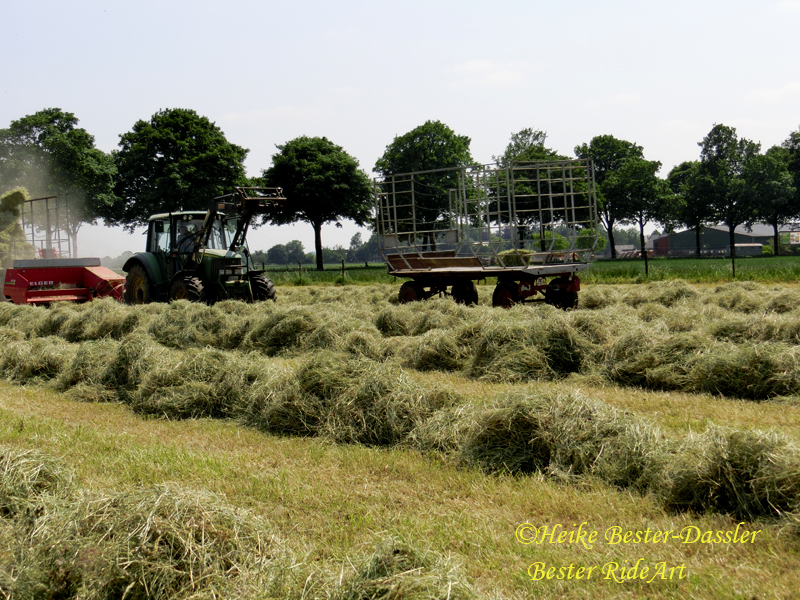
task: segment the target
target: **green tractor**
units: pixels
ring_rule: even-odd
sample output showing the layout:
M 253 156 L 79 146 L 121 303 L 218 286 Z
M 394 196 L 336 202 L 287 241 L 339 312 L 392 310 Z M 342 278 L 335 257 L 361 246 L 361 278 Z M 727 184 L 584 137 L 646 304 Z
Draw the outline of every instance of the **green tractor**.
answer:
M 152 215 L 149 219 L 146 251 L 135 254 L 122 266 L 127 275 L 124 299 L 129 305 L 182 299 L 210 303 L 227 299 L 238 299 L 246 301 L 275 300 L 276 294 L 273 284 L 261 271 L 255 269 L 246 243 L 246 234 L 254 216 L 274 212 L 285 199 L 280 188 L 239 188 L 233 193 L 215 198 L 206 212 L 185 211 Z

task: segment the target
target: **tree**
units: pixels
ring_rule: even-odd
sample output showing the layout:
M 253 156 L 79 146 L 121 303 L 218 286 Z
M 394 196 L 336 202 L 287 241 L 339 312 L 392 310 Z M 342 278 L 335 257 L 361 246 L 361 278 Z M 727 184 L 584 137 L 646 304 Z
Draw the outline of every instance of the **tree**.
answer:
M 543 131 L 530 128 L 525 128 L 511 135 L 510 140 L 505 150 L 502 155 L 492 157 L 493 161 L 502 167 L 508 166 L 513 162 L 521 162 L 554 159 L 559 159 L 563 158 L 554 150 L 545 147 L 547 133 Z
M 744 166 L 743 173 L 747 201 L 753 203 L 756 209 L 758 219 L 767 223 L 773 227 L 774 235 L 774 253 L 779 254 L 780 243 L 779 228 L 800 214 L 800 207 L 796 199 L 796 191 L 792 175 L 788 170 L 789 154 L 788 150 L 780 146 L 773 146 L 763 155 L 756 155 Z
M 696 243 L 696 257 L 701 258 L 701 240 L 702 228 L 707 223 L 713 221 L 714 215 L 708 199 L 702 192 L 702 188 L 699 184 L 698 176 L 700 161 L 685 161 L 671 170 L 667 177 L 670 187 L 675 195 L 681 199 L 677 222 L 695 231 Z
M 609 174 L 604 182 L 604 195 L 608 202 L 613 203 L 621 221 L 638 224 L 641 251 L 645 260 L 645 275 L 649 274 L 648 260 L 644 232 L 644 227 L 648 222 L 655 221 L 662 223 L 668 222 L 673 219 L 677 210 L 677 200 L 675 195 L 670 193 L 667 182 L 655 176 L 662 164 L 657 161 L 648 161 L 642 158 L 633 157 L 627 159 L 616 169 Z
M 717 219 L 729 228 L 729 241 L 732 263 L 732 274 L 735 279 L 735 228 L 743 224 L 750 223 L 756 218 L 756 208 L 751 195 L 747 189 L 744 174 L 747 165 L 759 152 L 761 145 L 744 138 L 739 139 L 734 128 L 719 124 L 715 124 L 710 132 L 698 144 L 701 148 L 701 159 L 698 171 L 698 193 L 706 195 Z
M 371 182 L 366 173 L 360 169 L 358 161 L 326 138 L 302 136 L 276 147 L 281 151 L 273 156 L 273 165 L 264 171 L 262 177 L 266 185 L 283 187 L 287 200 L 281 210 L 268 218 L 276 224 L 285 224 L 301 220 L 312 224 L 315 236 L 316 268 L 323 271 L 324 261 L 321 234 L 322 224 L 335 223 L 341 227 L 340 219 L 349 219 L 363 226 L 369 218 L 373 204 L 373 192 Z
M 136 227 L 146 225 L 151 214 L 184 210 L 205 210 L 214 197 L 228 193 L 236 186 L 246 183 L 243 162 L 249 150 L 228 142 L 223 133 L 213 122 L 189 109 L 167 109 L 154 114 L 149 121 L 141 120 L 135 123 L 131 131 L 120 136 L 120 149 L 113 154 L 118 171 L 116 191 L 123 203 L 110 220 L 114 224 L 121 224 L 131 231 Z
M 285 265 L 289 263 L 287 251 L 285 245 L 278 244 L 271 247 L 267 250 L 266 257 L 270 264 L 281 265 Z
M 794 181 L 794 186 L 796 190 L 796 202 L 800 205 L 800 127 L 798 131 L 792 132 L 782 144 L 782 147 L 787 151 L 786 158 L 786 163 L 788 171 L 792 174 Z
M 68 195 L 70 209 L 66 219 L 73 254 L 77 256 L 77 233 L 83 223 L 95 223 L 98 218 L 108 218 L 119 202 L 113 191 L 116 169 L 112 158 L 94 146 L 95 140 L 85 129 L 77 127 L 79 121 L 73 114 L 57 108 L 49 108 L 12 122 L 8 128 L 0 130 L 0 192 L 22 185 L 34 198 L 55 195 Z
M 383 155 L 376 162 L 374 170 L 386 179 L 399 174 L 438 170 L 444 171 L 414 175 L 413 186 L 415 210 L 413 214 L 417 226 L 427 232 L 423 234 L 422 246 L 435 250 L 436 245 L 432 230 L 449 227 L 449 207 L 448 190 L 457 188 L 457 177 L 455 169 L 472 165 L 473 161 L 469 149 L 471 138 L 458 135 L 446 125 L 438 121 L 429 121 L 403 135 L 396 137 L 386 148 Z M 397 211 L 400 219 L 410 219 L 412 214 L 402 214 L 402 209 Z
M 616 259 L 616 251 L 613 231 L 615 223 L 620 220 L 617 207 L 611 198 L 607 198 L 604 192 L 604 184 L 608 177 L 622 166 L 625 161 L 630 158 L 643 158 L 643 148 L 633 143 L 615 138 L 611 135 L 601 135 L 593 138 L 589 143 L 576 146 L 575 151 L 576 156 L 583 159 L 593 159 L 595 180 L 598 191 L 598 199 L 600 206 L 600 218 L 608 234 L 612 259 Z

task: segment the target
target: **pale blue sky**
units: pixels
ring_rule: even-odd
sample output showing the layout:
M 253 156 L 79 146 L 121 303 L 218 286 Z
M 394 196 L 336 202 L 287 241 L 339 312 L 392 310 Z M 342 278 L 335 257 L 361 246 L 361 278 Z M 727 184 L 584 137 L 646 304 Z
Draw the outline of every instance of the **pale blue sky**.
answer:
M 218 124 L 229 140 L 251 150 L 246 163 L 250 175 L 268 167 L 276 146 L 299 135 L 326 136 L 356 157 L 368 173 L 391 140 L 431 118 L 441 120 L 460 134 L 472 137 L 472 156 L 485 163 L 503 150 L 511 133 L 528 126 L 548 131 L 548 145 L 570 156 L 575 146 L 603 133 L 643 144 L 646 158 L 663 162 L 662 177 L 677 163 L 698 158 L 697 144 L 716 122 L 736 127 L 739 135 L 761 142 L 764 148 L 777 144 L 800 126 L 800 0 L 584 1 L 473 2 L 243 1 L 50 2 L 33 0 L 0 5 L 4 36 L 0 72 L 0 126 L 49 106 L 73 112 L 105 152 L 117 148 L 118 136 L 162 108 L 192 108 Z M 103 256 L 141 248 L 143 238 L 86 226 L 78 239 L 82 254 Z M 296 239 L 313 248 L 311 226 L 302 224 L 293 227 L 263 228 L 250 238 L 254 250 Z M 356 227 L 323 230 L 324 245 L 347 244 Z

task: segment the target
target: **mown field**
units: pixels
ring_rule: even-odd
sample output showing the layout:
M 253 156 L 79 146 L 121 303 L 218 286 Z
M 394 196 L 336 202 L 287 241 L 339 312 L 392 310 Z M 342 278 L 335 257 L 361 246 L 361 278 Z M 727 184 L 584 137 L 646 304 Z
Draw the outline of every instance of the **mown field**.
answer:
M 636 285 L 586 285 L 577 310 L 566 313 L 538 304 L 499 310 L 489 308 L 492 286 L 479 286 L 480 306 L 466 308 L 443 297 L 412 305 L 396 305 L 397 285 L 283 287 L 278 302 L 252 305 L 225 301 L 212 307 L 184 303 L 129 307 L 106 301 L 41 309 L 0 304 L 0 481 L 0 594 L 16 598 L 60 597 L 503 598 L 549 597 L 650 598 L 792 598 L 800 585 L 800 289 L 792 285 L 737 283 L 698 285 L 678 280 Z M 533 543 L 528 524 L 566 529 L 562 541 Z M 582 525 L 599 537 L 589 544 L 574 533 Z M 645 532 L 674 532 L 655 543 Z M 554 566 L 553 579 L 531 580 Z M 627 530 L 635 532 L 627 542 L 612 543 Z

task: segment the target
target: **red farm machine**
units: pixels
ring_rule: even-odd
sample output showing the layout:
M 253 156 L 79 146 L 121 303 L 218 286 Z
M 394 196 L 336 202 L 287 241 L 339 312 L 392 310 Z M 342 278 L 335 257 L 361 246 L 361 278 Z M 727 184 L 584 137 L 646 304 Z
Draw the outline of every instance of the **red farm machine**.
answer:
M 399 290 L 400 303 L 425 299 L 437 294 L 449 293 L 457 302 L 474 305 L 478 300 L 476 281 L 495 277 L 497 282 L 493 295 L 493 306 L 509 307 L 516 303 L 539 300 L 566 310 L 576 307 L 580 288 L 579 272 L 589 267 L 588 259 L 597 245 L 598 217 L 592 162 L 584 160 L 556 160 L 544 162 L 530 162 L 425 171 L 392 175 L 376 180 L 376 221 L 380 250 L 391 275 L 408 279 Z

